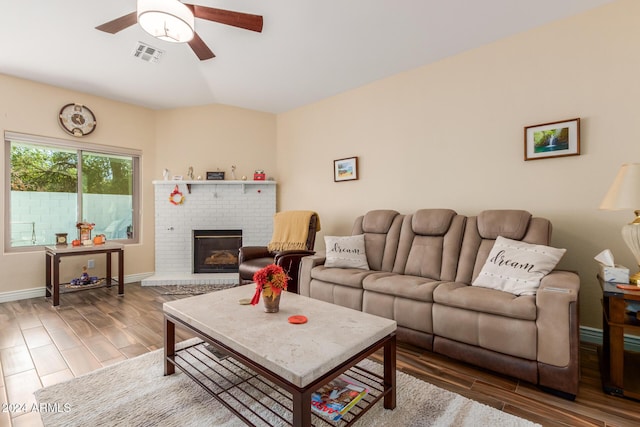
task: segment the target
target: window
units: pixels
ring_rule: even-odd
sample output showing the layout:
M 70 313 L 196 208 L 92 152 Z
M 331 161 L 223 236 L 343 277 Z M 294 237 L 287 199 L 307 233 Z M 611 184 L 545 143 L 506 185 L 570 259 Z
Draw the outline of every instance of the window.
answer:
M 5 251 L 17 251 L 55 244 L 56 234 L 67 233 L 68 241 L 78 238 L 77 222 L 86 222 L 95 224 L 91 235 L 104 234 L 107 240 L 115 240 L 125 243 L 137 242 L 139 233 L 139 168 L 141 153 L 135 150 L 21 134 L 5 132 L 6 187 L 5 192 Z

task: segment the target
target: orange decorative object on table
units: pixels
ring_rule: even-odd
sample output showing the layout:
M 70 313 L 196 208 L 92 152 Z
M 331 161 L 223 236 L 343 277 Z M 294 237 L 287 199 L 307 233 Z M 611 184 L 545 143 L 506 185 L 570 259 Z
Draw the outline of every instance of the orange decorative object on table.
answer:
M 93 242 L 96 246 L 97 245 L 105 243 L 105 240 L 104 235 L 101 234 L 94 237 Z
M 307 322 L 307 317 L 302 315 L 293 315 L 288 318 L 288 322 L 294 324 L 303 324 Z
M 632 291 L 640 291 L 640 286 L 636 285 L 621 284 L 617 284 L 616 287 L 620 289 Z
M 259 302 L 261 293 L 265 306 L 265 311 L 271 313 L 279 312 L 279 302 L 281 293 L 287 289 L 287 283 L 289 278 L 280 265 L 270 264 L 259 270 L 253 275 L 253 279 L 256 284 L 256 291 L 251 301 L 251 305 L 255 305 Z

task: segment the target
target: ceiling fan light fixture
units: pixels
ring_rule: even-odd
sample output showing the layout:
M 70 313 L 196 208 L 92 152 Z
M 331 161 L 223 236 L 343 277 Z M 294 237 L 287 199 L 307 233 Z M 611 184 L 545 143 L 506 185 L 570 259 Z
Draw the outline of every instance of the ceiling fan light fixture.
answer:
M 190 41 L 194 36 L 194 31 L 195 19 L 193 13 L 189 7 L 177 0 L 137 0 L 137 14 L 138 22 L 143 29 L 151 35 L 162 40 L 177 43 L 182 43 Z

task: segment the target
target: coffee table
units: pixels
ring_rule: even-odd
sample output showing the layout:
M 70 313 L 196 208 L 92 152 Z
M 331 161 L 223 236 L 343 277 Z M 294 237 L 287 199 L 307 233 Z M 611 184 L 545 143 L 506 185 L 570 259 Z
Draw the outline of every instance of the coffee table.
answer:
M 252 297 L 254 286 L 248 285 L 164 303 L 165 375 L 173 375 L 177 366 L 247 424 L 256 425 L 284 424 L 306 426 L 328 423 L 311 411 L 311 395 L 317 389 L 342 373 L 366 384 L 370 393 L 345 415 L 339 424 L 348 425 L 356 421 L 374 404 L 382 398 L 386 409 L 394 409 L 396 405 L 396 322 L 388 319 L 287 292 L 282 296 L 279 313 L 264 313 L 262 302 L 255 306 L 238 304 L 240 299 Z M 379 375 L 356 365 L 361 361 L 378 350 L 383 350 L 384 361 L 383 374 Z M 176 350 L 175 325 L 194 333 L 204 341 Z M 306 324 L 289 324 L 287 318 L 298 313 L 309 318 Z

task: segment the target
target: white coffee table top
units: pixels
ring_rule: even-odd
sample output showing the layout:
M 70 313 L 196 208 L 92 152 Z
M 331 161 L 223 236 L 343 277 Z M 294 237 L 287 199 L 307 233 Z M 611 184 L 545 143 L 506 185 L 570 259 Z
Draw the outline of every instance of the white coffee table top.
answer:
M 284 293 L 281 298 L 279 313 L 264 313 L 262 301 L 256 306 L 238 304 L 239 299 L 252 297 L 255 290 L 254 285 L 246 285 L 224 290 L 164 303 L 164 312 L 173 316 L 229 347 L 297 386 L 304 387 L 348 359 L 396 330 L 395 321 L 291 293 Z M 309 319 L 307 323 L 298 325 L 288 323 L 288 316 L 303 315 Z

